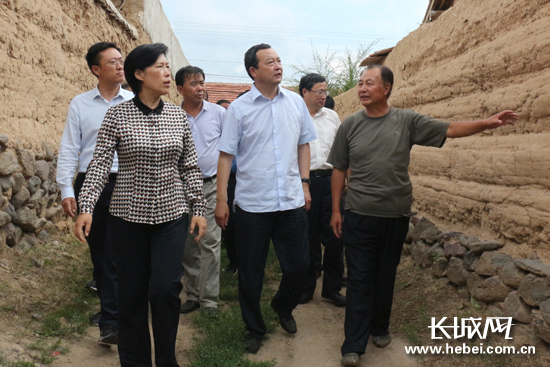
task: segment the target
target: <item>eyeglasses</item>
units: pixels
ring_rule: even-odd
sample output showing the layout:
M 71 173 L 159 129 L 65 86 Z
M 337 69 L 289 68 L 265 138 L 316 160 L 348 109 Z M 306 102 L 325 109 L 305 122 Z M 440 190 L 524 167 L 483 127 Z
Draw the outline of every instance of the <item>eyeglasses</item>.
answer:
M 313 91 L 315 90 L 310 90 L 310 92 L 315 93 L 319 96 L 326 95 L 324 96 L 328 96 L 329 95 L 329 91 L 327 90 L 321 90 Z
M 117 64 L 124 65 L 124 59 L 120 58 L 121 59 L 113 59 L 107 62 L 106 62 L 102 64 L 107 65 L 111 66 L 116 67 Z

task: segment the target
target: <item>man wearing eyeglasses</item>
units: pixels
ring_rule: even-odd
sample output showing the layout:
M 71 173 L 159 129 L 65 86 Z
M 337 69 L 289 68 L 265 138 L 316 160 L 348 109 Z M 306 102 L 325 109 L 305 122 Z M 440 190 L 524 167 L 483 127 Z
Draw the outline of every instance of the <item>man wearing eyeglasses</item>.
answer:
M 88 51 L 86 57 L 88 67 L 98 80 L 97 86 L 93 89 L 77 96 L 71 101 L 58 155 L 57 182 L 61 190 L 63 208 L 66 215 L 73 217 L 77 214 L 77 197 L 84 181 L 87 169 L 94 152 L 98 133 L 105 114 L 109 108 L 134 97 L 133 93 L 121 88 L 120 84 L 124 81 L 124 63 L 120 49 L 113 42 L 100 42 L 93 45 Z M 117 328 L 118 323 L 116 293 L 116 270 L 110 242 L 110 220 L 109 207 L 111 195 L 115 185 L 118 161 L 115 155 L 110 175 L 93 213 L 93 224 L 87 239 L 94 268 L 94 276 L 102 310 L 89 320 L 93 324 L 99 324 L 100 334 L 98 342 L 102 344 L 117 344 L 118 339 Z M 72 183 L 76 168 L 78 172 L 73 189 Z
M 317 274 L 322 258 L 323 279 L 321 296 L 326 299 L 341 307 L 345 306 L 346 298 L 340 294 L 342 279 L 342 266 L 341 261 L 343 249 L 342 241 L 336 237 L 330 226 L 332 210 L 331 180 L 332 166 L 327 161 L 336 133 L 341 123 L 336 112 L 324 107 L 327 95 L 327 85 L 324 77 L 315 73 L 310 73 L 301 78 L 299 86 L 299 91 L 307 107 L 318 136 L 316 140 L 310 142 L 311 159 L 310 164 L 310 183 L 311 207 L 308 213 L 309 231 L 310 261 L 304 292 L 300 300 L 301 305 L 311 301 L 315 291 Z M 325 248 L 324 257 L 321 252 L 321 242 Z

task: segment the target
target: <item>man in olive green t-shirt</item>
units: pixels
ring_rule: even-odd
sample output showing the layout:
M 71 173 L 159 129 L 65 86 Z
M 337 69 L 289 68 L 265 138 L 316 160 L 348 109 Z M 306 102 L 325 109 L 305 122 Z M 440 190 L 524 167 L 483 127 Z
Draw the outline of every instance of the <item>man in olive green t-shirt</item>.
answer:
M 342 365 L 347 366 L 358 366 L 371 334 L 375 346 L 382 348 L 390 343 L 389 325 L 396 271 L 407 232 L 412 200 L 412 186 L 408 173 L 411 149 L 413 145 L 441 147 L 447 137 L 454 138 L 469 136 L 485 130 L 515 123 L 518 115 L 509 110 L 503 111 L 485 120 L 450 122 L 439 121 L 413 111 L 388 107 L 388 101 L 393 85 L 393 72 L 383 65 L 371 65 L 362 72 L 358 85 L 358 96 L 365 109 L 347 118 L 337 132 L 328 160 L 334 167 L 332 177 L 332 199 L 333 205 L 331 225 L 337 237 L 343 237 L 348 269 L 347 297 L 345 323 L 345 340 L 342 347 Z M 343 224 L 340 210 L 340 201 L 347 169 L 351 170 L 346 197 Z

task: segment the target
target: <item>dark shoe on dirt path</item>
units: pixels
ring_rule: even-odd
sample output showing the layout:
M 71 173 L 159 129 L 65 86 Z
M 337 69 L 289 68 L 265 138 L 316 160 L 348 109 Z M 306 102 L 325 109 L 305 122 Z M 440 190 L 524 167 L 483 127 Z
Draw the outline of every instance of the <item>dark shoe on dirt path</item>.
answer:
M 191 300 L 187 300 L 186 302 L 181 305 L 180 312 L 182 314 L 187 314 L 192 312 L 200 308 L 200 304 L 196 301 Z
M 281 313 L 274 307 L 272 302 L 271 306 L 276 313 L 278 314 L 279 320 L 281 326 L 287 333 L 291 334 L 295 334 L 297 331 L 297 326 L 294 318 L 291 314 L 289 315 L 285 315 Z
M 373 342 L 375 346 L 379 348 L 383 348 L 390 344 L 392 339 L 390 334 L 388 334 L 384 336 L 373 336 Z
M 101 318 L 101 311 L 90 317 L 89 322 L 90 320 L 90 325 L 95 326 L 99 326 L 99 322 Z
M 343 307 L 346 305 L 346 298 L 339 293 L 334 293 L 332 294 L 322 294 L 322 297 L 333 302 L 336 306 Z
M 109 345 L 117 345 L 118 343 L 118 334 L 116 326 L 108 325 L 101 329 L 100 330 L 100 336 L 98 340 L 99 345 L 100 344 Z
M 246 337 L 245 342 L 245 349 L 248 353 L 255 354 L 257 353 L 261 346 L 261 337 L 260 339 L 256 337 L 250 335 Z
M 347 353 L 343 355 L 341 362 L 342 366 L 349 367 L 355 367 L 360 365 L 360 355 L 357 353 Z

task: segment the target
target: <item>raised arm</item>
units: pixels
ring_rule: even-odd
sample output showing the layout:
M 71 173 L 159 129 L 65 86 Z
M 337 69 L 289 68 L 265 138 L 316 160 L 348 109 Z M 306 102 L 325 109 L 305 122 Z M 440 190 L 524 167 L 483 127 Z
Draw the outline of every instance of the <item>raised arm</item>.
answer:
M 506 110 L 494 115 L 487 119 L 471 121 L 463 121 L 451 122 L 447 131 L 446 136 L 448 138 L 457 138 L 470 136 L 489 129 L 494 129 L 506 125 L 513 125 L 518 118 L 517 114 L 510 110 Z

